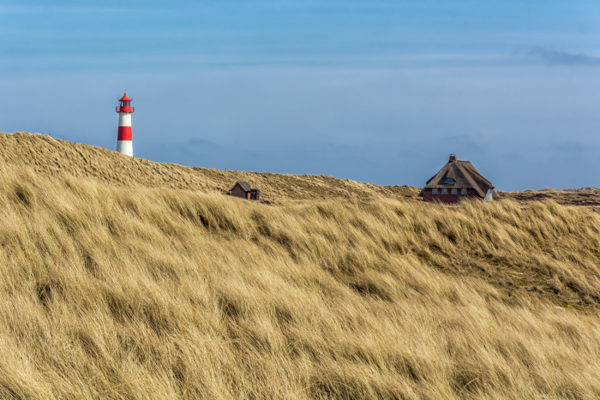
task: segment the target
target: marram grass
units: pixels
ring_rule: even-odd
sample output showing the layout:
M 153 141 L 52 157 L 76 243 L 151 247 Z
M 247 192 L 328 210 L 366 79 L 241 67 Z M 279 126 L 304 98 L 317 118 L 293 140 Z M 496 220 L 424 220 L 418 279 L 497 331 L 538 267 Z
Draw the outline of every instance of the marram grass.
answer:
M 101 179 L 63 174 L 52 175 L 6 162 L 0 169 L 0 399 L 600 399 L 600 215 L 589 208 L 564 206 L 549 202 L 523 204 L 508 200 L 490 204 L 471 202 L 452 207 L 389 198 L 375 192 L 369 198 L 292 200 L 282 196 L 269 205 L 231 198 L 213 191 L 203 192 L 171 187 L 112 184 Z

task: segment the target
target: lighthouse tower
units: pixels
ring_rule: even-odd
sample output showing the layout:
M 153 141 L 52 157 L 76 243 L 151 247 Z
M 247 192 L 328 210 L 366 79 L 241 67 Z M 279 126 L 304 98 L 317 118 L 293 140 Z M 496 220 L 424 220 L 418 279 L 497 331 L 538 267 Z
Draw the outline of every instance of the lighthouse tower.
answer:
M 120 105 L 116 107 L 116 111 L 119 115 L 118 137 L 117 144 L 117 151 L 128 156 L 133 156 L 132 134 L 131 121 L 131 116 L 135 109 L 131 105 L 132 99 L 127 96 L 126 91 L 121 99 L 119 99 Z

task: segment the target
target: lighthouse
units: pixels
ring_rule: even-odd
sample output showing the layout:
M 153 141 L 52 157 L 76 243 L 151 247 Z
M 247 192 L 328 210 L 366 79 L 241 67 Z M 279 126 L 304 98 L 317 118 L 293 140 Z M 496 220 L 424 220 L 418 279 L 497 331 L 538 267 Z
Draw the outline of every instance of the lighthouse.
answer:
M 119 99 L 120 105 L 116 107 L 116 111 L 119 115 L 118 137 L 117 144 L 117 151 L 128 156 L 133 156 L 132 134 L 131 121 L 131 116 L 135 109 L 131 105 L 132 99 L 127 96 L 126 91 L 121 99 Z

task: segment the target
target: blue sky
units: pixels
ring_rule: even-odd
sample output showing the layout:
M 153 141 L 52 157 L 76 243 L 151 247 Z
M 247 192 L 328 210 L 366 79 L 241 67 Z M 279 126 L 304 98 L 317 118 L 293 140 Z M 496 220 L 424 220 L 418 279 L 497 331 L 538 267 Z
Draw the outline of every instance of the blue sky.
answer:
M 430 0 L 258 1 L 52 1 L 4 1 L 0 5 L 0 131 L 24 130 L 115 149 L 116 139 L 116 100 L 126 88 L 137 108 L 133 118 L 134 151 L 139 157 L 194 166 L 301 174 L 323 174 L 383 184 L 421 185 L 445 163 L 450 152 L 469 160 L 501 190 L 521 190 L 530 188 L 600 186 L 600 1 L 514 1 Z

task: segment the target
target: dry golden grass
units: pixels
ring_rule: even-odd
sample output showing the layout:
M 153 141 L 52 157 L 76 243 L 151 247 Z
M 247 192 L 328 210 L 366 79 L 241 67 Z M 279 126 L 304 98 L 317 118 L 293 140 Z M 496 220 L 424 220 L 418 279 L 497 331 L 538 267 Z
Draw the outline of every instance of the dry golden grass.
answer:
M 134 160 L 84 145 L 69 145 L 46 137 L 21 134 L 0 137 L 5 145 L 0 177 L 0 398 L 33 399 L 103 398 L 122 399 L 464 399 L 595 399 L 600 397 L 600 215 L 589 208 L 565 206 L 552 202 L 521 204 L 508 199 L 490 205 L 473 201 L 453 208 L 400 199 L 402 191 L 330 178 L 264 175 L 260 184 L 270 189 L 286 182 L 291 186 L 271 195 L 271 205 L 230 198 L 217 192 L 239 176 L 257 179 L 262 175 L 200 170 Z M 13 140 L 28 140 L 36 145 L 22 159 L 7 155 Z M 314 186 L 318 188 L 318 199 L 290 200 L 285 196 Z M 120 183 L 110 173 L 113 162 L 132 176 Z M 344 203 L 338 198 L 351 188 L 362 193 Z
M 505 192 L 499 193 L 501 198 L 509 198 L 514 200 L 523 201 L 553 200 L 561 204 L 584 206 L 593 206 L 597 209 L 600 205 L 600 188 L 587 187 L 587 188 L 557 190 L 557 189 L 528 190 L 521 192 Z
M 390 186 L 386 187 L 324 176 L 303 176 L 248 172 L 186 167 L 174 164 L 158 163 L 143 159 L 131 158 L 103 148 L 59 140 L 46 135 L 19 132 L 14 134 L 0 133 L 0 161 L 30 168 L 37 173 L 48 176 L 68 173 L 76 177 L 95 178 L 101 182 L 116 185 L 141 185 L 145 187 L 159 187 L 191 190 L 227 192 L 237 180 L 245 180 L 262 190 L 262 196 L 266 201 L 273 202 L 292 198 L 297 199 L 328 199 L 335 197 L 373 198 L 382 195 L 393 198 L 417 198 L 418 189 L 405 186 Z

